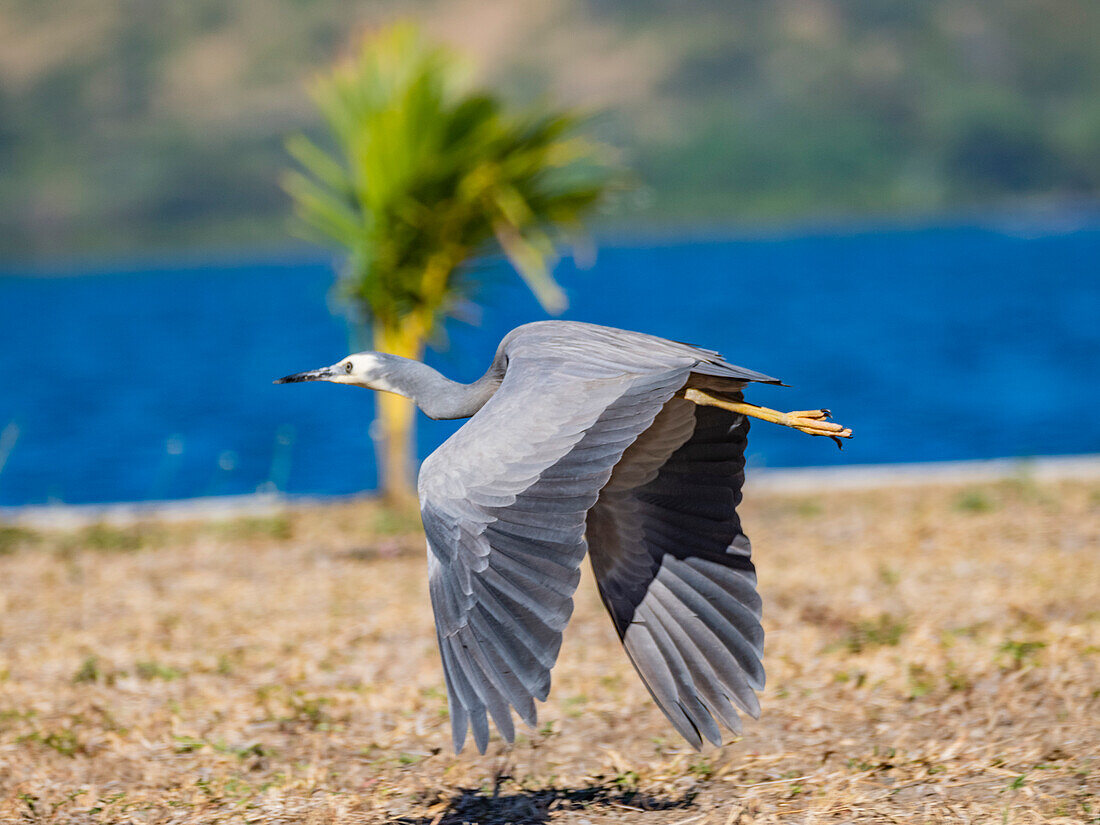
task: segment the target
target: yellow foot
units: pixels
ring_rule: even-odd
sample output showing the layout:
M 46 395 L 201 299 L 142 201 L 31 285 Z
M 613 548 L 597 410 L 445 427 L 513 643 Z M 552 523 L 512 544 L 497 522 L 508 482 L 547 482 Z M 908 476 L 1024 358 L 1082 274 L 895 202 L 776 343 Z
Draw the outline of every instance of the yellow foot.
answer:
M 829 420 L 831 413 L 826 409 L 805 411 L 796 411 L 779 414 L 787 420 L 777 422 L 809 434 L 843 438 L 852 438 L 852 430 Z
M 684 391 L 684 398 L 699 405 L 714 406 L 792 428 L 811 435 L 831 437 L 841 447 L 840 438 L 852 438 L 851 429 L 828 420 L 831 412 L 826 409 L 802 411 L 796 411 L 785 413 L 758 406 L 742 401 L 737 401 L 694 388 Z

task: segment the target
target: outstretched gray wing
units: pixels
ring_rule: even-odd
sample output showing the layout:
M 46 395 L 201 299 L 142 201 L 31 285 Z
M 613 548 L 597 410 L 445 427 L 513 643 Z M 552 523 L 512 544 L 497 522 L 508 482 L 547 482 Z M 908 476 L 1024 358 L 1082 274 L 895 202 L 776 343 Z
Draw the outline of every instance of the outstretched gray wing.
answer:
M 689 354 L 636 352 L 614 347 L 562 352 L 540 334 L 510 342 L 506 375 L 495 396 L 425 461 L 420 473 L 419 493 L 428 546 L 430 589 L 448 691 L 455 748 L 459 751 L 471 726 L 478 750 L 484 752 L 489 736 L 487 713 L 508 742 L 514 737 L 511 707 L 530 725 L 536 722 L 534 699 L 545 700 L 579 577 L 579 565 L 585 553 L 585 517 L 626 448 L 646 429 L 675 392 L 682 388 L 697 360 Z
M 748 420 L 738 415 L 675 398 L 669 401 L 651 426 L 625 453 L 588 516 L 587 533 L 590 556 L 600 592 L 629 656 L 656 702 L 681 734 L 698 749 L 703 737 L 720 746 L 722 735 L 715 718 L 737 733 L 741 727 L 734 705 L 756 718 L 760 709 L 754 691 L 763 688 L 761 608 L 749 546 L 735 509 L 740 501 Z

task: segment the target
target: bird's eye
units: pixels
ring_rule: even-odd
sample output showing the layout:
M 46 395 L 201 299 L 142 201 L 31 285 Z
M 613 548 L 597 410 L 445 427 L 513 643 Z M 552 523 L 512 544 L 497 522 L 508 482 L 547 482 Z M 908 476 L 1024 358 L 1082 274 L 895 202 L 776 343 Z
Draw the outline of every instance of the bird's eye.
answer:
M 353 366 L 351 362 L 350 361 L 345 364 L 345 371 L 348 375 L 352 372 Z

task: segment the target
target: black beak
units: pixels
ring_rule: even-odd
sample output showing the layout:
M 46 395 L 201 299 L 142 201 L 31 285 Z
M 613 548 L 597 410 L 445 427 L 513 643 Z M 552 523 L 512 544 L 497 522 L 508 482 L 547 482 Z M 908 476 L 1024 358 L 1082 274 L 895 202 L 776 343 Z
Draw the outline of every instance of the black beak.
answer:
M 334 374 L 330 367 L 329 367 L 293 374 L 277 379 L 272 383 L 279 384 L 292 383 L 321 380 L 330 377 Z

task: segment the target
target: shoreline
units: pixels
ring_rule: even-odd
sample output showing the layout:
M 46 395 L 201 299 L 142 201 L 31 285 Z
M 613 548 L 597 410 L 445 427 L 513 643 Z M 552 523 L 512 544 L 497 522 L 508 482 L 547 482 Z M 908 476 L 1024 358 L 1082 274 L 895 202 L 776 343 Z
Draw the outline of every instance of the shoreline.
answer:
M 1100 454 L 876 465 L 855 465 L 844 467 L 750 468 L 745 487 L 747 494 L 778 494 L 801 495 L 831 491 L 985 483 L 1020 478 L 1043 482 L 1100 479 Z M 145 521 L 180 522 L 274 517 L 289 510 L 315 507 L 372 497 L 368 494 L 349 496 L 287 496 L 276 493 L 257 493 L 243 495 L 160 501 L 147 501 L 73 505 L 59 504 L 0 507 L 0 526 L 7 525 L 41 529 L 74 529 L 97 523 L 124 525 Z
M 1044 482 L 1100 479 L 1100 454 L 990 459 L 833 467 L 821 467 L 760 469 L 746 479 L 746 492 L 798 494 L 837 490 L 866 490 L 884 488 L 985 483 L 1014 479 L 1026 479 Z

